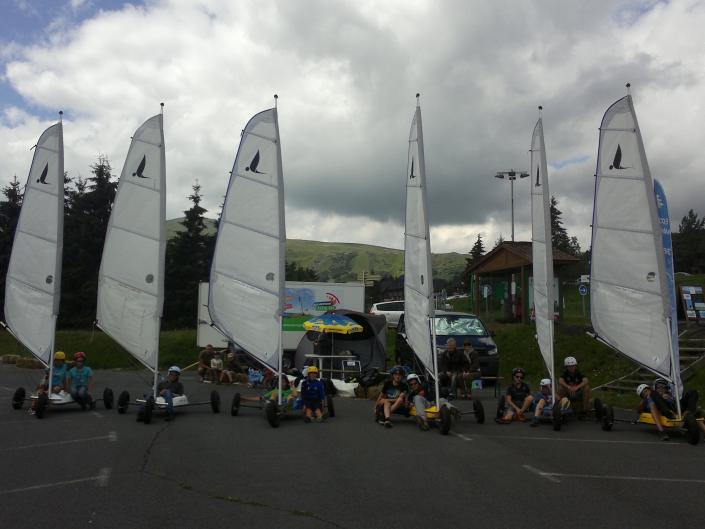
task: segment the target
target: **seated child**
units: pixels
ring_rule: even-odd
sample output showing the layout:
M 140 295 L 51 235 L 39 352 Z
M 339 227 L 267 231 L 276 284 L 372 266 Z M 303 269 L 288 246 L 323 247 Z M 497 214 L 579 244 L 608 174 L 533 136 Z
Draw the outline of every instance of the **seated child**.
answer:
M 323 382 L 318 379 L 318 368 L 315 366 L 309 366 L 307 370 L 307 377 L 301 382 L 301 397 L 302 397 L 305 420 L 309 424 L 312 420 L 314 415 L 317 422 L 324 420 L 323 413 L 323 405 L 326 397 L 325 388 Z

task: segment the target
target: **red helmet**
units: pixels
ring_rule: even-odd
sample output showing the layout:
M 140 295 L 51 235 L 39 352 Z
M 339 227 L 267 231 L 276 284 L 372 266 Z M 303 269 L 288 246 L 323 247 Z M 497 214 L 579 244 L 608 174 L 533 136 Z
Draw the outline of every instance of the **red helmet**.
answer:
M 73 356 L 74 361 L 82 360 L 85 361 L 86 357 L 85 353 L 83 352 L 76 352 Z

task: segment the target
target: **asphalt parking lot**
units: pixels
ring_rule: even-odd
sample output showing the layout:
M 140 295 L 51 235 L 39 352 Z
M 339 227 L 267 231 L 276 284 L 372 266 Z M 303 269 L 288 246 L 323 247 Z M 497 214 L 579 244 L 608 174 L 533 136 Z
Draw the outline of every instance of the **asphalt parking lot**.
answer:
M 336 417 L 323 424 L 306 424 L 296 416 L 286 419 L 277 430 L 270 427 L 258 409 L 242 409 L 237 417 L 230 417 L 229 404 L 235 391 L 243 391 L 242 387 L 199 384 L 191 373 L 183 377 L 190 401 L 206 401 L 212 388 L 220 392 L 224 410 L 215 416 L 208 405 L 186 409 L 171 423 L 156 417 L 149 426 L 137 422 L 134 408 L 125 416 L 104 409 L 100 402 L 95 411 L 82 411 L 76 406 L 57 409 L 41 420 L 10 408 L 11 394 L 17 386 L 35 386 L 40 373 L 0 364 L 0 528 L 18 528 L 43 526 L 124 528 L 168 526 L 208 528 L 233 527 L 341 528 L 496 527 L 543 527 L 561 523 L 574 527 L 701 526 L 705 520 L 701 503 L 705 493 L 705 443 L 692 447 L 679 435 L 664 443 L 647 427 L 618 423 L 612 432 L 603 432 L 596 422 L 571 422 L 555 433 L 548 424 L 534 429 L 525 424 L 497 425 L 491 420 L 495 404 L 491 391 L 486 392 L 487 423 L 479 426 L 471 415 L 456 424 L 447 438 L 434 431 L 420 432 L 411 421 L 400 418 L 390 431 L 373 422 L 370 401 L 336 399 Z M 134 397 L 148 386 L 135 372 L 96 372 L 96 394 L 109 385 L 116 394 L 127 388 Z M 470 409 L 469 403 L 460 401 L 459 407 Z

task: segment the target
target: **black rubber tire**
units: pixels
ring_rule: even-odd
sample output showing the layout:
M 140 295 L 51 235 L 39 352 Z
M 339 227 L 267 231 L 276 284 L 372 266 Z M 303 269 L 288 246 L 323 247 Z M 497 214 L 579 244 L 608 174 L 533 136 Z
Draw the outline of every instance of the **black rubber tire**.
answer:
M 334 397 L 331 395 L 327 395 L 326 400 L 327 407 L 328 417 L 333 418 L 336 416 L 334 401 Z
M 552 415 L 552 425 L 554 431 L 560 431 L 562 426 L 562 413 L 559 405 L 554 405 Z
M 450 431 L 452 419 L 451 409 L 447 406 L 442 406 L 439 413 L 439 417 L 440 421 L 439 428 L 441 435 L 447 435 Z
M 110 410 L 113 408 L 114 398 L 114 394 L 111 388 L 105 388 L 103 392 L 103 403 L 106 410 Z
M 238 415 L 240 406 L 241 398 L 241 394 L 238 392 L 236 392 L 233 397 L 231 405 L 231 409 L 230 412 L 233 417 Z
M 147 399 L 144 405 L 144 409 L 142 417 L 144 425 L 150 424 L 152 419 L 155 403 L 154 397 L 151 394 Z
M 221 406 L 221 399 L 219 394 L 217 390 L 212 390 L 210 394 L 210 403 L 213 414 L 219 414 Z
M 123 390 L 120 394 L 118 398 L 117 405 L 117 412 L 120 414 L 125 414 L 129 406 L 130 397 L 129 392 Z
M 485 412 L 483 404 L 480 400 L 475 399 L 473 402 L 473 408 L 475 416 L 476 422 L 479 424 L 483 424 L 485 421 Z
M 41 420 L 45 416 L 49 403 L 49 399 L 47 393 L 40 393 L 37 398 L 35 410 L 35 417 Z
M 612 429 L 614 422 L 614 408 L 610 405 L 606 405 L 604 408 L 604 414 L 601 420 L 601 426 L 602 430 L 606 431 L 610 431 Z
M 13 394 L 12 403 L 12 408 L 16 410 L 22 409 L 25 397 L 26 397 L 26 392 L 23 387 L 19 387 Z
M 604 406 L 601 400 L 602 399 L 597 398 L 594 401 L 595 418 L 600 422 L 605 412 Z
M 701 433 L 694 415 L 688 412 L 684 419 L 684 425 L 686 429 L 687 433 L 688 441 L 691 445 L 697 445 L 700 441 L 700 435 Z
M 266 418 L 271 427 L 275 428 L 279 427 L 280 420 L 279 413 L 278 405 L 275 401 L 269 400 L 265 407 L 265 412 Z
M 504 416 L 505 400 L 504 396 L 500 396 L 498 399 L 497 407 L 496 418 L 501 418 Z

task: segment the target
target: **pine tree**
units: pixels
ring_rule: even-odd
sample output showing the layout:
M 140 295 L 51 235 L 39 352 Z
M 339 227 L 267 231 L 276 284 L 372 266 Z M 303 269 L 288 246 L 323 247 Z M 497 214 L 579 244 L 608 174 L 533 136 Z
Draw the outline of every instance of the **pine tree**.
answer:
M 485 253 L 484 245 L 481 234 L 478 234 L 476 241 L 471 250 L 470 253 L 469 263 L 473 264 L 479 260 Z
M 683 217 L 679 226 L 679 233 L 683 234 L 688 233 L 696 232 L 705 230 L 705 218 L 701 219 L 698 219 L 698 215 L 691 208 L 687 215 Z
M 496 248 L 501 245 L 504 241 L 502 234 L 500 233 L 497 239 L 494 244 L 493 249 Z
M 197 181 L 192 187 L 193 193 L 188 197 L 192 204 L 191 208 L 185 211 L 185 217 L 181 223 L 184 229 L 176 234 L 167 244 L 166 256 L 164 321 L 167 326 L 176 327 L 192 326 L 197 314 L 198 292 L 198 282 L 208 281 L 209 277 L 214 236 L 208 235 L 204 215 L 207 210 L 200 205 L 202 198 L 200 185 Z
M 679 232 L 672 235 L 674 262 L 675 271 L 696 274 L 705 272 L 705 237 L 705 218 L 699 219 L 697 214 L 691 209 L 686 216 L 683 217 L 679 225 Z
M 96 163 L 91 166 L 91 175 L 85 180 L 79 177 L 74 182 L 71 178 L 66 194 L 62 284 L 61 307 L 59 325 L 67 327 L 87 327 L 95 320 L 97 292 L 98 275 L 107 228 L 117 188 L 117 182 L 112 179 L 112 169 L 106 156 L 99 155 Z
M 315 270 L 301 266 L 295 262 L 288 262 L 287 260 L 285 267 L 285 277 L 287 281 L 304 281 L 315 282 L 319 281 L 319 277 Z
M 4 304 L 5 280 L 11 252 L 16 226 L 19 218 L 22 202 L 23 195 L 20 184 L 15 175 L 9 185 L 4 186 L 0 192 L 4 195 L 4 200 L 0 200 L 0 312 Z

